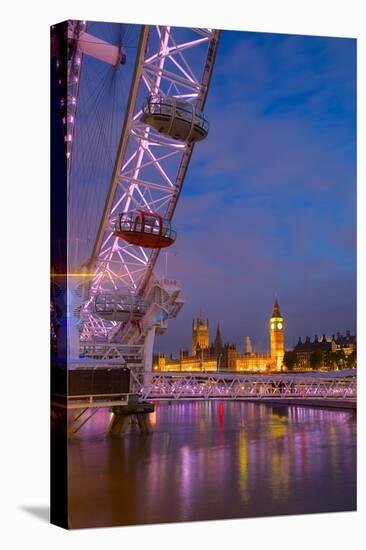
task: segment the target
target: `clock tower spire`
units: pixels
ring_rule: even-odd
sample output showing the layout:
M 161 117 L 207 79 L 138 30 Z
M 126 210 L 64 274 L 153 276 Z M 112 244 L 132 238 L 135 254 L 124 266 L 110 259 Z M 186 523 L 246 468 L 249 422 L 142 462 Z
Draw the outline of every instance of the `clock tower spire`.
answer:
M 281 370 L 282 368 L 284 353 L 284 324 L 277 299 L 276 298 L 273 308 L 269 323 L 270 337 L 270 347 L 271 363 L 271 367 L 277 370 Z

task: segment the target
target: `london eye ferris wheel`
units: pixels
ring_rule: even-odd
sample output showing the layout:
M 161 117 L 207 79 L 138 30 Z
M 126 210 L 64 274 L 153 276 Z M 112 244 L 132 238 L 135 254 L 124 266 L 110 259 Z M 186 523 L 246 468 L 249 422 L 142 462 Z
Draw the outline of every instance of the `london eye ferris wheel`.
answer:
M 209 135 L 209 124 L 204 111 L 218 45 L 219 31 L 207 28 L 181 28 L 165 26 L 113 26 L 114 37 L 103 36 L 103 26 L 83 21 L 69 21 L 54 29 L 51 42 L 58 86 L 58 102 L 61 114 L 67 175 L 68 243 L 67 272 L 76 276 L 68 281 L 68 287 L 75 290 L 69 294 L 69 313 L 75 317 L 79 343 L 86 350 L 89 344 L 118 342 L 126 344 L 140 344 L 145 347 L 145 367 L 150 368 L 154 335 L 164 332 L 168 318 L 176 316 L 184 302 L 179 283 L 171 280 L 159 280 L 153 273 L 161 249 L 173 245 L 177 237 L 174 221 L 174 214 L 194 148 Z M 129 50 L 129 35 L 136 43 Z

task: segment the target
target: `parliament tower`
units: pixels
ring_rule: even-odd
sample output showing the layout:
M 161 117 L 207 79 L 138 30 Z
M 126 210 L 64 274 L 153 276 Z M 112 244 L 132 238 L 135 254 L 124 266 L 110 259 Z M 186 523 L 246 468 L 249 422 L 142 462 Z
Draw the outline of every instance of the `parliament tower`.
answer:
M 281 370 L 283 362 L 284 354 L 284 327 L 283 318 L 281 315 L 277 299 L 276 298 L 273 308 L 269 323 L 270 337 L 270 347 L 271 367 L 277 370 Z
M 195 356 L 197 352 L 197 348 L 203 349 L 208 349 L 209 345 L 209 324 L 208 319 L 204 320 L 199 318 L 193 320 L 192 325 L 192 356 Z

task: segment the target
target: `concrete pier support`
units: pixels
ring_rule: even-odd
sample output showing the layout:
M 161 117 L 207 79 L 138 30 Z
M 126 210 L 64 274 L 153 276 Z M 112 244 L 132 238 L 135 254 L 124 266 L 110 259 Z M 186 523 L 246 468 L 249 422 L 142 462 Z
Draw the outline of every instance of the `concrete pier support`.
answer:
M 144 415 L 144 417 L 146 433 L 152 433 L 152 431 L 153 431 L 151 422 L 150 417 L 149 415 Z
M 148 433 L 152 432 L 151 423 L 147 414 L 145 413 L 138 413 L 136 415 L 138 423 L 141 433 Z
M 138 403 L 137 401 L 125 406 L 118 406 L 112 407 L 113 416 L 109 426 L 109 434 L 114 436 L 121 435 L 125 432 L 128 426 L 135 423 L 138 425 L 141 434 L 152 433 L 152 428 L 149 416 L 149 413 L 155 411 L 155 406 L 151 403 Z
M 109 434 L 112 435 L 122 435 L 125 431 L 127 427 L 130 422 L 130 418 L 128 416 L 119 414 L 113 414 L 109 427 Z

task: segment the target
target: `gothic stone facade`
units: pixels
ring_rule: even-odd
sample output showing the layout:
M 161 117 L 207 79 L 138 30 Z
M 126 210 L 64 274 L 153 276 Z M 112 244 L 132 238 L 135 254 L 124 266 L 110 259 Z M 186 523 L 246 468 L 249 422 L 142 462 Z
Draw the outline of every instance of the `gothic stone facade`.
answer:
M 294 351 L 296 355 L 297 365 L 296 370 L 304 371 L 305 370 L 311 370 L 311 357 L 314 352 L 319 352 L 321 359 L 318 369 L 327 369 L 329 366 L 326 361 L 327 355 L 330 352 L 344 351 L 345 358 L 358 349 L 357 348 L 357 340 L 355 335 L 351 335 L 350 331 L 347 331 L 345 336 L 338 332 L 330 337 L 327 337 L 324 333 L 321 337 L 315 336 L 313 342 L 308 335 L 303 342 L 300 336 L 300 338 L 293 351 Z
M 190 354 L 186 351 L 181 351 L 178 358 L 167 359 L 163 354 L 155 358 L 153 370 L 166 371 L 243 371 L 256 372 L 279 371 L 283 368 L 284 346 L 284 322 L 276 299 L 269 321 L 270 349 L 269 353 L 253 353 L 248 338 L 245 353 L 239 354 L 235 344 L 223 343 L 219 325 L 218 325 L 214 342 L 210 345 L 209 324 L 208 319 L 204 320 L 200 318 L 193 320 L 192 327 L 192 345 Z

